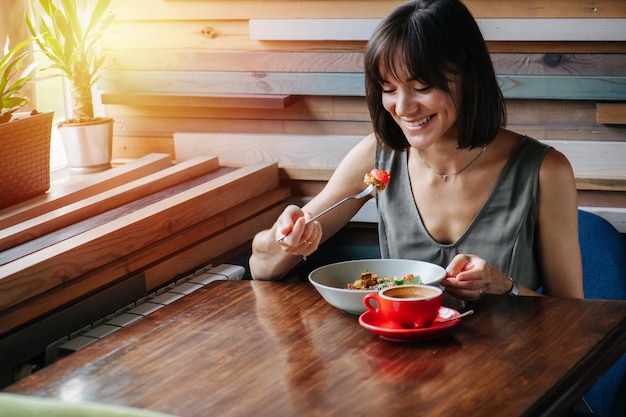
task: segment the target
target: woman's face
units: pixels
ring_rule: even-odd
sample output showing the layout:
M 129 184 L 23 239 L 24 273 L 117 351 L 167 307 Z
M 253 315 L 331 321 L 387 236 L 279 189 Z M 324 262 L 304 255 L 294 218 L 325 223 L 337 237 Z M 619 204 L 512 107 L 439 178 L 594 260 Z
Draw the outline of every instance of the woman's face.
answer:
M 398 72 L 400 80 L 396 79 L 389 70 L 381 67 L 381 73 L 385 81 L 382 86 L 382 103 L 384 107 L 390 114 L 403 131 L 410 145 L 417 148 L 423 149 L 441 140 L 457 142 L 456 123 L 458 115 L 456 107 L 450 94 L 439 89 L 426 85 L 412 78 L 405 72 Z

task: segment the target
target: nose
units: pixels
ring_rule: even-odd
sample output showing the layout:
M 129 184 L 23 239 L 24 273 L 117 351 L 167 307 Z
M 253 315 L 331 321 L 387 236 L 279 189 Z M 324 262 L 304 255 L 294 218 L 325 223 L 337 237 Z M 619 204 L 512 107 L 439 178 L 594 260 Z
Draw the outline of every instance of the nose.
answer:
M 396 101 L 395 106 L 396 114 L 401 117 L 405 117 L 414 114 L 416 110 L 419 105 L 417 101 L 413 96 L 413 95 L 407 92 L 400 91 L 396 96 Z

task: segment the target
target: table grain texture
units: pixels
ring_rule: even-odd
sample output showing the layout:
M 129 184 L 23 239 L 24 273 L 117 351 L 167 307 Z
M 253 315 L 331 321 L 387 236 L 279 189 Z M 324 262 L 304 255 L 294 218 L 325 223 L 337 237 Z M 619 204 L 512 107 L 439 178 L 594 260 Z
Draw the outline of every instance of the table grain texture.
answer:
M 248 281 L 219 281 L 208 285 L 5 389 L 9 392 L 74 401 L 90 401 L 143 408 L 181 416 L 398 416 L 417 415 L 440 416 L 523 416 L 562 415 L 626 350 L 626 302 L 529 297 L 487 296 L 474 306 L 476 313 L 434 340 L 407 343 L 386 341 L 358 325 L 358 316 L 344 313 L 327 304 L 310 284 Z

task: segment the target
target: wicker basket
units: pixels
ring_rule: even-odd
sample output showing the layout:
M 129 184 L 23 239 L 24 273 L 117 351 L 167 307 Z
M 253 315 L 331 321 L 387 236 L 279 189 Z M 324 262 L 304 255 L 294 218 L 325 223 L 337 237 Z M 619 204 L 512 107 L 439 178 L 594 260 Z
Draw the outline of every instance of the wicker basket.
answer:
M 53 112 L 43 112 L 32 116 L 27 113 L 18 114 L 8 123 L 0 124 L 0 209 L 10 206 L 45 193 L 50 188 L 50 146 Z

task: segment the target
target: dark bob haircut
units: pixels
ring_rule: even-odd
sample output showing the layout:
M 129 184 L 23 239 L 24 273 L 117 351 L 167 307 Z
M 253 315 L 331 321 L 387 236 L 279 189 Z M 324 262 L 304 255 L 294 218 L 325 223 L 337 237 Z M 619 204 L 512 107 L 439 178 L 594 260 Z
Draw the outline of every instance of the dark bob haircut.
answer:
M 503 96 L 497 82 L 488 50 L 474 18 L 459 0 L 413 0 L 398 6 L 380 23 L 367 45 L 365 53 L 365 77 L 366 99 L 377 140 L 387 149 L 403 150 L 410 146 L 402 131 L 382 105 L 382 78 L 381 69 L 385 69 L 398 78 L 399 74 L 406 73 L 419 82 L 451 94 L 450 82 L 456 82 L 457 92 L 452 98 L 459 116 L 456 124 L 459 133 L 458 147 L 470 149 L 488 144 L 494 139 L 498 131 L 506 122 L 506 112 Z

